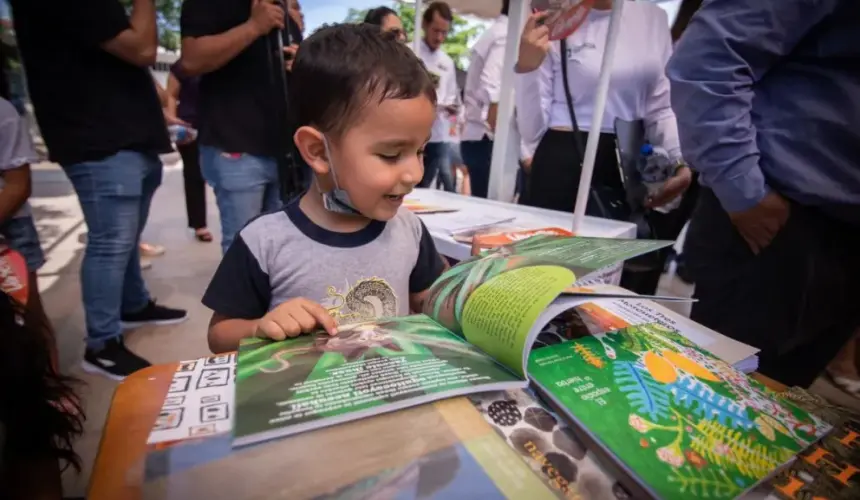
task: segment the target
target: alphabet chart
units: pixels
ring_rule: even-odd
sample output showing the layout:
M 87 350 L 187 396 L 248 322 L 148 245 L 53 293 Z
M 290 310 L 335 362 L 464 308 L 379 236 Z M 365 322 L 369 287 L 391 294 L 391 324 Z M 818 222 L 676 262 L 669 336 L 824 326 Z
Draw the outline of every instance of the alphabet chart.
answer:
M 234 405 L 236 354 L 228 354 L 187 361 L 181 361 L 171 383 L 161 411 L 146 443 L 152 444 L 220 434 L 231 430 Z

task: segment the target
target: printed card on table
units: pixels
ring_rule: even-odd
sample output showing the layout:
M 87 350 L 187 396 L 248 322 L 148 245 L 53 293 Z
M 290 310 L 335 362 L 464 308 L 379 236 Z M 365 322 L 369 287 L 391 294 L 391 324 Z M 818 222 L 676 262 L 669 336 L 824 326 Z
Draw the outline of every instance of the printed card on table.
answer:
M 234 402 L 235 354 L 230 354 L 180 362 L 171 382 L 160 413 L 146 443 L 153 444 L 202 437 L 231 431 L 232 425 L 232 410 Z

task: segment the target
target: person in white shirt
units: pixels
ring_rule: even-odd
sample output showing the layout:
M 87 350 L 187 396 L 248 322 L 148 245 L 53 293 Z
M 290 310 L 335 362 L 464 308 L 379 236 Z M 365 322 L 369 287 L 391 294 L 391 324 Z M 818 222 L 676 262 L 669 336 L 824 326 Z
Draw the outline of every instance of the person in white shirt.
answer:
M 465 124 L 462 137 L 461 149 L 464 160 L 469 170 L 473 195 L 486 198 L 488 191 L 489 176 L 493 145 L 493 135 L 496 123 L 501 85 L 501 79 L 508 27 L 508 18 L 509 0 L 503 0 L 500 15 L 476 42 L 472 49 L 464 91 Z
M 433 180 L 438 174 L 446 191 L 455 191 L 455 186 L 451 163 L 449 142 L 451 122 L 456 120 L 460 105 L 459 92 L 456 81 L 456 68 L 453 61 L 441 48 L 448 35 L 454 15 L 446 2 L 432 2 L 425 10 L 422 19 L 422 26 L 424 37 L 418 48 L 417 54 L 436 83 L 437 103 L 437 117 L 432 129 L 431 137 L 424 150 L 424 176 L 418 187 L 430 187 Z
M 596 0 L 582 25 L 562 42 L 550 42 L 548 26 L 543 25 L 546 13 L 535 13 L 530 16 L 523 31 L 516 67 L 515 97 L 519 130 L 525 143 L 538 143 L 532 162 L 527 191 L 522 202 L 533 206 L 570 212 L 574 209 L 587 135 L 593 120 L 593 108 L 609 25 L 612 0 Z M 627 1 L 624 6 L 595 164 L 587 214 L 606 217 L 625 218 L 615 209 L 617 200 L 626 203 L 625 185 L 620 173 L 614 132 L 615 120 L 643 121 L 646 139 L 653 145 L 662 147 L 678 166 L 673 176 L 665 182 L 660 192 L 644 202 L 648 206 L 662 206 L 682 194 L 690 184 L 691 170 L 683 165 L 675 115 L 671 107 L 669 83 L 664 69 L 673 49 L 667 16 L 661 8 L 649 2 Z M 684 223 L 661 219 L 664 214 L 650 212 L 647 218 L 655 236 L 674 240 Z M 656 265 L 643 286 L 621 282 L 639 293 L 653 293 L 660 275 Z M 568 92 L 574 113 L 568 107 Z M 562 44 L 567 48 L 562 61 Z M 566 79 L 562 72 L 563 64 L 567 69 Z

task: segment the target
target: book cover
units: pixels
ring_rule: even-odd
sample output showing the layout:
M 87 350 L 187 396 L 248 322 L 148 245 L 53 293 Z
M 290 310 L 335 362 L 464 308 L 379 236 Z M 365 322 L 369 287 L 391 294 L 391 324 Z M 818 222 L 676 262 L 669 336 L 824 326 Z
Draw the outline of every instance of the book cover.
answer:
M 820 396 L 812 394 L 800 388 L 793 387 L 778 396 L 818 416 L 835 427 L 822 439 L 799 454 L 797 459 L 749 496 L 747 500 L 846 500 L 860 498 L 860 412 L 830 403 Z
M 474 235 L 471 239 L 472 249 L 471 251 L 472 255 L 478 255 L 485 250 L 506 245 L 529 238 L 536 235 L 573 236 L 572 232 L 568 230 L 556 227 L 546 227 L 544 228 L 524 229 L 488 232 L 487 234 L 480 234 Z
M 681 498 L 704 497 L 719 499 L 735 498 L 772 474 L 830 428 L 826 423 L 793 405 L 779 401 L 765 388 L 670 329 L 658 324 L 647 324 L 582 338 L 534 350 L 529 357 L 529 374 L 552 403 L 572 419 L 579 431 L 609 452 L 627 472 L 629 478 L 655 498 Z
M 404 206 L 416 214 L 425 214 L 442 213 L 455 212 L 459 210 L 458 208 L 447 207 L 436 205 L 426 204 L 416 200 L 405 199 L 404 202 Z
M 234 442 L 237 446 L 394 410 L 432 400 L 484 390 L 495 390 L 525 386 L 525 381 L 503 366 L 426 316 L 421 315 L 342 326 L 334 337 L 324 333 L 302 336 L 283 342 L 249 338 L 241 344 L 238 357 Z

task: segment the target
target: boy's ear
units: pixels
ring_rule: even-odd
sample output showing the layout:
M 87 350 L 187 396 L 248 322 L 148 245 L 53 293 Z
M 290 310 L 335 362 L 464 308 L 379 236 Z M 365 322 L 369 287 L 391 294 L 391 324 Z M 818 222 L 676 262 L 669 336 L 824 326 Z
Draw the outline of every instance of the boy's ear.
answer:
M 317 129 L 307 126 L 302 126 L 297 129 L 294 135 L 294 142 L 299 152 L 305 161 L 316 174 L 321 175 L 326 175 L 330 169 L 323 136 Z

